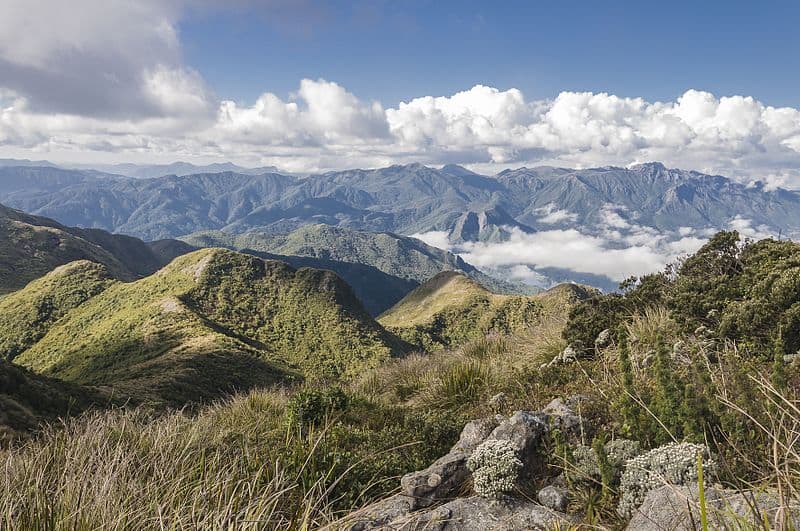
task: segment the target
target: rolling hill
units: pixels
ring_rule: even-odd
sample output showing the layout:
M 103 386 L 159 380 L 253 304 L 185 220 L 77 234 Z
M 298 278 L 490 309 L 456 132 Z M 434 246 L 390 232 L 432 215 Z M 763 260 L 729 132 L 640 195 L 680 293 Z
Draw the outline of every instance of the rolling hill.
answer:
M 263 258 L 283 260 L 297 267 L 312 267 L 332 270 L 352 286 L 356 294 L 371 314 L 377 315 L 388 309 L 417 286 L 443 271 L 461 271 L 497 293 L 534 293 L 533 288 L 521 284 L 506 282 L 486 275 L 454 254 L 428 245 L 418 239 L 389 233 L 372 233 L 324 225 L 307 225 L 287 234 L 271 234 L 252 232 L 237 235 L 218 231 L 196 233 L 181 239 L 194 247 L 223 247 L 257 255 Z
M 310 377 L 345 376 L 406 351 L 408 346 L 387 332 L 366 313 L 347 285 L 332 272 L 309 269 L 294 269 L 288 265 L 220 249 L 205 249 L 180 257 L 155 274 L 134 282 L 113 284 L 66 313 L 35 342 L 14 336 L 15 327 L 7 327 L 5 343 L 28 346 L 13 361 L 38 373 L 79 384 L 112 387 L 117 393 L 138 399 L 177 405 L 214 398 L 231 391 Z M 41 285 L 35 282 L 14 295 L 14 301 L 36 297 Z
M 499 295 L 491 292 L 474 280 L 459 272 L 442 272 L 414 290 L 396 305 L 380 316 L 378 320 L 382 325 L 418 348 L 429 350 L 457 346 L 467 341 L 493 333 L 509 334 L 521 331 L 536 323 L 556 306 L 565 312 L 573 302 L 588 297 L 591 290 L 577 285 L 565 284 L 534 296 Z
M 33 281 L 23 289 L 0 299 L 0 358 L 12 361 L 19 354 L 31 346 L 44 336 L 53 324 L 72 310 L 114 284 L 110 273 L 103 265 L 85 260 L 80 260 L 58 267 L 43 277 Z

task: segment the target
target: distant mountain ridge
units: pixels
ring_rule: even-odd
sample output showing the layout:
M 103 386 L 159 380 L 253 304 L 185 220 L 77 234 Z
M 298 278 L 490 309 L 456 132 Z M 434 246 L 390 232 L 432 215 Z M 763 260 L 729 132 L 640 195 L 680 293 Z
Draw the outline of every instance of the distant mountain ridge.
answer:
M 406 235 L 442 230 L 469 241 L 501 238 L 509 226 L 524 230 L 542 230 L 568 226 L 590 227 L 599 223 L 605 207 L 613 206 L 623 219 L 660 230 L 676 230 L 680 227 L 725 228 L 737 215 L 786 235 L 800 232 L 800 193 L 742 184 L 723 177 L 666 168 L 657 162 L 626 168 L 609 167 L 580 170 L 547 167 L 506 170 L 490 178 L 453 165 L 438 169 L 415 164 L 377 169 L 332 172 L 301 178 L 273 173 L 249 175 L 229 171 L 147 179 L 135 179 L 47 167 L 0 167 L 0 202 L 37 214 L 53 217 L 63 223 L 125 233 L 151 240 L 176 237 L 203 230 L 222 230 L 239 233 L 250 231 L 285 233 L 307 224 L 323 224 L 376 232 L 393 232 Z

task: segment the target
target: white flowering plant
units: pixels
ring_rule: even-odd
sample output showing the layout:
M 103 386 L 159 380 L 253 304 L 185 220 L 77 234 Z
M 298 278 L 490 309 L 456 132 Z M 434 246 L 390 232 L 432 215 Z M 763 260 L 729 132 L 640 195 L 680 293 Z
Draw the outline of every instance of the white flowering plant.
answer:
M 503 494 L 513 490 L 523 464 L 517 455 L 517 451 L 509 440 L 487 440 L 476 448 L 467 461 L 467 467 L 472 472 L 475 491 L 480 495 L 487 498 L 498 499 Z
M 686 486 L 698 482 L 698 454 L 702 455 L 702 466 L 704 477 L 708 477 L 716 470 L 716 464 L 706 446 L 692 443 L 672 443 L 654 449 L 627 462 L 621 478 L 621 497 L 618 507 L 619 514 L 624 517 L 629 517 L 643 502 L 648 492 L 664 485 Z

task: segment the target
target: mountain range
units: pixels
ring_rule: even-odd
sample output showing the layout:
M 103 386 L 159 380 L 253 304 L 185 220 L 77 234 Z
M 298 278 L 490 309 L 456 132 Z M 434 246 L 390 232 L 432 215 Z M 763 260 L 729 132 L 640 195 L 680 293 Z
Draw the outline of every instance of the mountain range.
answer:
M 0 168 L 0 202 L 39 215 L 49 216 L 67 225 L 99 228 L 152 240 L 182 236 L 200 230 L 221 230 L 238 233 L 254 230 L 273 233 L 289 232 L 305 224 L 318 223 L 370 231 L 389 231 L 407 235 L 432 231 L 448 231 L 455 239 L 478 240 L 501 238 L 504 227 L 530 231 L 567 226 L 589 227 L 602 222 L 602 212 L 611 205 L 623 219 L 663 231 L 689 227 L 701 229 L 727 226 L 737 216 L 788 234 L 800 231 L 800 193 L 779 189 L 768 189 L 763 184 L 746 185 L 721 176 L 666 168 L 657 162 L 625 168 L 609 167 L 580 170 L 546 167 L 507 170 L 489 177 L 452 165 L 437 169 L 415 164 L 370 170 L 350 170 L 300 177 L 270 173 L 251 175 L 229 171 L 145 179 L 124 178 L 82 170 L 66 170 L 52 167 L 10 166 Z
M 665 167 L 657 162 L 624 168 L 614 167 L 575 169 L 544 167 L 507 170 L 492 176 L 482 175 L 452 164 L 438 169 L 416 164 L 375 169 L 331 172 L 303 177 L 272 172 L 253 174 L 230 171 L 146 178 L 123 177 L 92 170 L 73 170 L 31 165 L 0 167 L 0 203 L 55 219 L 66 225 L 94 228 L 150 240 L 172 239 L 209 231 L 222 231 L 231 236 L 254 232 L 264 235 L 285 235 L 309 225 L 324 225 L 357 231 L 411 236 L 438 235 L 441 245 L 459 253 L 474 244 L 500 243 L 542 233 L 573 230 L 609 248 L 677 241 L 689 234 L 699 242 L 718 229 L 745 227 L 762 236 L 766 234 L 796 237 L 800 234 L 800 192 L 770 188 L 760 183 L 745 184 L 720 176 Z M 608 271 L 594 272 L 590 267 L 578 271 L 556 264 L 537 268 L 538 284 L 545 287 L 561 281 L 585 282 L 605 288 L 613 287 Z M 275 239 L 258 250 L 283 255 Z M 316 250 L 304 253 L 293 247 L 292 254 L 329 260 Z M 230 248 L 243 248 L 249 245 L 217 242 Z M 511 277 L 511 273 L 498 269 L 489 273 Z M 330 239 L 319 243 L 329 246 Z

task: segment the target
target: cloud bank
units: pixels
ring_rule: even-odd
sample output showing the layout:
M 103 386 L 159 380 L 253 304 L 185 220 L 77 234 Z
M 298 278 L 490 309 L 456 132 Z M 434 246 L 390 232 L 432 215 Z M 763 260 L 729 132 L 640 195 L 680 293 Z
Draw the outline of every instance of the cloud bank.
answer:
M 485 271 L 545 288 L 553 285 L 552 271 L 573 273 L 565 277 L 588 275 L 608 279 L 604 284 L 610 288 L 627 278 L 661 271 L 669 264 L 697 251 L 719 229 L 710 227 L 703 229 L 682 227 L 674 231 L 662 231 L 628 221 L 618 213 L 624 209 L 616 205 L 606 204 L 597 215 L 594 223 L 578 229 L 556 229 L 527 233 L 513 227 L 506 227 L 511 236 L 504 242 L 454 242 L 449 240 L 447 231 L 434 231 L 411 235 L 431 245 L 458 254 L 467 262 Z M 752 220 L 737 216 L 728 221 L 727 230 L 737 230 L 744 237 L 756 240 L 775 236 L 766 226 L 754 226 Z M 547 215 L 564 211 L 546 208 Z
M 548 100 L 530 100 L 519 90 L 477 85 L 455 94 L 418 97 L 388 108 L 376 101 L 365 101 L 335 82 L 322 79 L 301 79 L 296 92 L 283 96 L 266 91 L 252 104 L 231 101 L 213 93 L 200 74 L 182 62 L 178 23 L 186 5 L 180 0 L 128 2 L 121 0 L 77 0 L 66 5 L 42 0 L 7 0 L 0 8 L 0 154 L 7 156 L 37 154 L 89 159 L 147 157 L 232 160 L 242 164 L 273 164 L 290 170 L 305 171 L 411 162 L 432 164 L 456 162 L 486 169 L 542 164 L 582 167 L 612 164 L 621 165 L 657 160 L 673 166 L 725 174 L 741 180 L 762 180 L 773 186 L 800 188 L 800 110 L 788 107 L 776 108 L 747 96 L 718 96 L 699 90 L 688 90 L 674 101 L 655 102 L 603 93 L 565 91 Z M 553 219 L 570 213 L 551 212 Z M 46 24 L 56 16 L 60 24 Z

